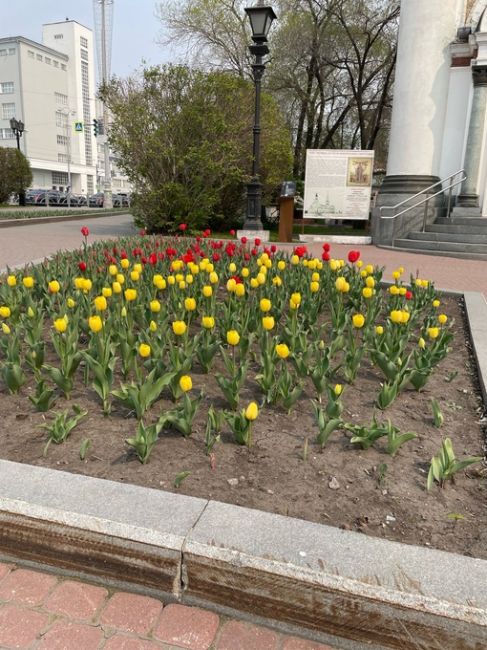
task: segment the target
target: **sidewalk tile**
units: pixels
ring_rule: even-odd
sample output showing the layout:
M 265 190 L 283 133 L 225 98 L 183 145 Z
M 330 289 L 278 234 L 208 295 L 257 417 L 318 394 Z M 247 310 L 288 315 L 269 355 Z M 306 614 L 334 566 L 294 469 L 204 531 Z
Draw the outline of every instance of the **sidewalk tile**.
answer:
M 22 609 L 13 605 L 6 605 L 0 608 L 0 645 L 3 648 L 29 648 L 36 639 L 47 626 L 49 622 L 49 617 L 45 614 L 33 611 Z
M 296 637 L 286 637 L 283 642 L 282 646 L 282 650 L 333 650 L 330 646 L 307 640 Z
M 42 638 L 42 639 L 36 650 L 98 650 L 99 647 L 104 637 L 103 631 L 100 627 L 95 627 L 59 620 L 52 627 Z
M 278 644 L 278 635 L 270 630 L 235 620 L 231 620 L 223 626 L 218 642 L 216 646 L 217 650 L 277 650 Z
M 153 626 L 162 609 L 162 603 L 155 599 L 139 595 L 123 592 L 117 592 L 111 597 L 101 615 L 100 620 L 101 624 L 118 629 L 139 634 L 147 634 Z
M 51 575 L 25 569 L 17 569 L 10 572 L 0 584 L 0 601 L 11 601 L 33 606 L 41 604 L 50 591 L 59 580 Z
M 77 620 L 90 621 L 108 596 L 108 592 L 105 588 L 79 582 L 67 580 L 59 584 L 47 599 L 44 606 L 48 611 Z
M 14 565 L 0 563 L 0 581 L 11 571 Z
M 153 643 L 150 641 L 131 637 L 127 637 L 116 634 L 107 641 L 103 647 L 103 650 L 162 650 L 162 646 L 158 644 Z
M 176 604 L 171 604 L 165 607 L 154 631 L 154 636 L 168 644 L 191 650 L 207 650 L 213 641 L 219 626 L 219 617 L 214 613 L 197 608 Z

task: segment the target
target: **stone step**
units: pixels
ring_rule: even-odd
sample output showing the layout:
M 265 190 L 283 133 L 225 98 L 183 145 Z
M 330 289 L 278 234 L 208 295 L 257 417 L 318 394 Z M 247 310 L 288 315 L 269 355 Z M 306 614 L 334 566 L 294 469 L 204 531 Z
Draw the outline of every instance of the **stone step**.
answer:
M 471 225 L 442 224 L 434 223 L 426 226 L 426 232 L 437 233 L 448 233 L 456 235 L 487 235 L 487 224 Z M 460 236 L 459 239 L 463 239 Z
M 413 240 L 420 240 L 432 242 L 438 242 L 468 244 L 487 244 L 487 229 L 481 233 L 471 233 L 470 231 L 457 233 L 453 232 L 441 232 L 429 231 L 429 228 L 426 232 L 416 231 L 412 231 L 408 233 L 407 238 Z
M 476 226 L 480 225 L 487 224 L 487 217 L 454 217 L 448 218 L 440 217 L 435 220 L 434 223 L 440 225 L 457 225 Z
M 406 252 L 419 253 L 432 255 L 447 256 L 466 259 L 487 260 L 487 244 L 470 244 L 454 242 L 438 242 L 422 240 L 404 239 L 396 239 L 394 243 L 396 248 L 400 248 Z
M 471 208 L 467 207 L 455 206 L 451 212 L 452 217 L 460 217 L 481 218 L 481 211 L 479 207 L 473 207 Z

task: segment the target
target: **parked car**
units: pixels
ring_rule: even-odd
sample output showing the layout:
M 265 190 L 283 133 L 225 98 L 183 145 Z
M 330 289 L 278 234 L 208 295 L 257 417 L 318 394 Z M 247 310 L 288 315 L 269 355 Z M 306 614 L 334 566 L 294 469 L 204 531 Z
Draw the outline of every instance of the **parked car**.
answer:
M 70 194 L 64 194 L 60 200 L 60 205 L 67 206 L 68 204 L 72 207 L 77 207 L 86 206 L 88 201 L 86 196 L 81 194 L 80 195 L 72 193 Z
M 44 206 L 48 205 L 51 206 L 57 206 L 62 205 L 63 197 L 64 199 L 66 195 L 64 193 L 57 190 L 49 190 L 41 193 L 36 197 L 35 205 Z
M 89 197 L 89 207 L 104 207 L 104 192 L 99 192 L 94 194 Z M 116 194 L 112 194 L 112 203 L 113 207 L 122 207 L 122 197 Z
M 25 201 L 26 205 L 35 205 L 37 201 L 37 198 L 42 194 L 46 192 L 46 190 L 40 189 L 34 189 L 32 188 L 25 191 Z

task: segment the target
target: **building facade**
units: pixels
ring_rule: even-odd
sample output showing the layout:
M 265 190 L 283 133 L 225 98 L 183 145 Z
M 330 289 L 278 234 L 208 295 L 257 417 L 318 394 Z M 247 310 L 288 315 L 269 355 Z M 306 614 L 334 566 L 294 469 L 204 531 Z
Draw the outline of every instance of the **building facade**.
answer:
M 440 181 L 462 170 L 467 178 L 453 189 L 455 210 L 472 216 L 487 217 L 487 0 L 401 0 L 398 53 L 387 172 L 378 197 L 377 207 L 394 205 Z M 374 226 L 376 243 L 390 243 L 390 229 L 386 219 L 379 220 L 377 212 Z M 433 210 L 428 220 L 436 218 Z
M 16 146 L 16 140 L 10 126 L 10 119 L 14 117 L 24 123 L 25 130 L 20 142 L 21 149 L 30 161 L 33 173 L 33 188 L 70 190 L 76 193 L 90 194 L 96 191 L 96 174 L 98 159 L 97 147 L 92 124 L 95 114 L 95 74 L 93 36 L 92 31 L 74 20 L 43 25 L 43 44 L 21 37 L 0 38 L 0 146 Z

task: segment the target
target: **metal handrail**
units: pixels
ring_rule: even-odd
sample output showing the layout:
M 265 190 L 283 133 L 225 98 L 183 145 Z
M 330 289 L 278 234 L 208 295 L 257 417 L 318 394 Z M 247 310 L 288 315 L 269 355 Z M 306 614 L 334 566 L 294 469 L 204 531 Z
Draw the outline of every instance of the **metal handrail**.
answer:
M 467 177 L 464 169 L 462 169 L 437 182 L 425 189 L 393 206 L 381 206 L 379 209 L 381 219 L 394 219 L 424 204 L 425 208 L 423 218 L 422 232 L 425 231 L 428 208 L 428 204 L 431 199 L 449 190 L 447 213 L 447 217 L 450 218 L 452 189 L 464 181 Z M 462 178 L 454 182 L 450 182 L 450 184 L 447 188 L 443 188 L 434 194 L 430 194 L 418 202 L 406 208 L 400 212 L 389 216 L 382 215 L 383 209 L 390 209 L 394 210 L 408 202 L 418 197 L 423 195 L 439 185 L 443 185 L 443 183 L 452 179 L 459 174 L 463 174 Z M 396 225 L 396 221 L 393 222 L 392 245 L 394 245 Z

